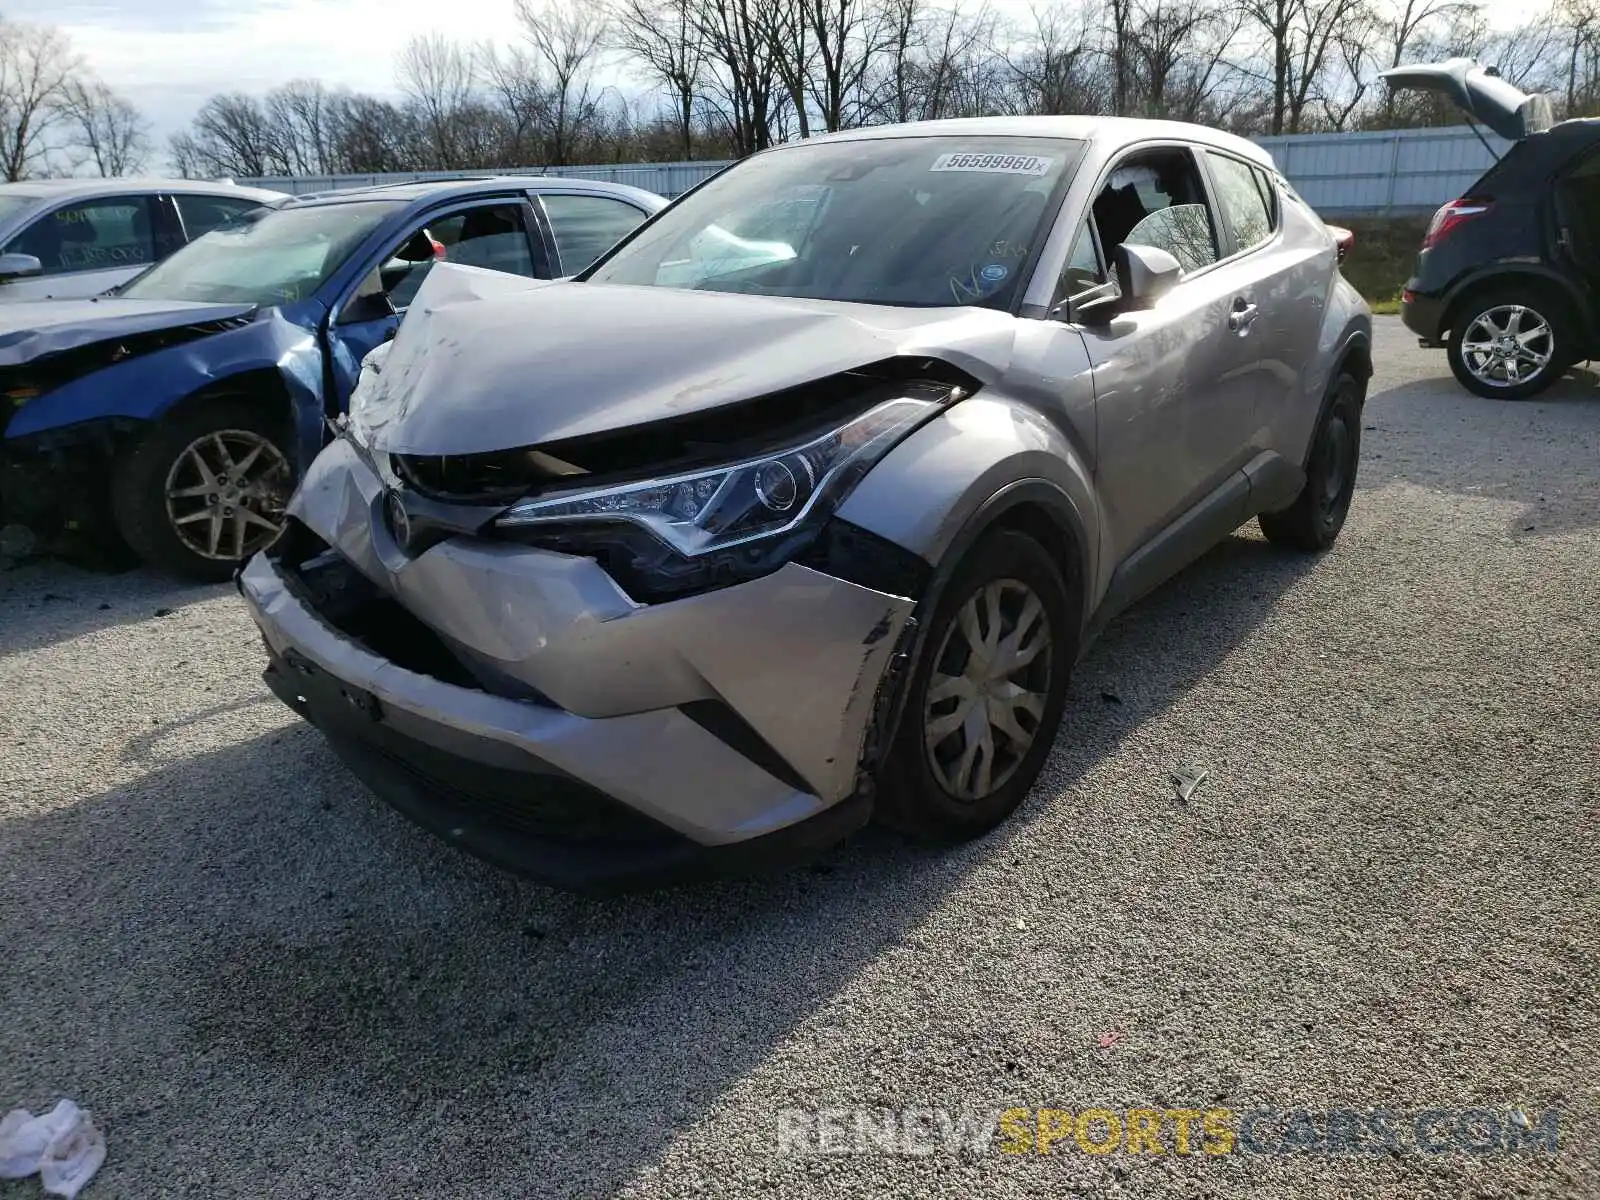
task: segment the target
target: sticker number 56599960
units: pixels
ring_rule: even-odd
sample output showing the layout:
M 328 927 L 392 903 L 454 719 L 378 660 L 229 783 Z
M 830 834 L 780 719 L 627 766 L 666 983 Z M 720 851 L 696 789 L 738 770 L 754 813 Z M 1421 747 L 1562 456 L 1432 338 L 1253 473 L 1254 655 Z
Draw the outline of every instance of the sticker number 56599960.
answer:
M 956 171 L 1010 173 L 1034 176 L 1044 176 L 1049 171 L 1053 162 L 1052 158 L 1029 155 L 991 154 L 965 152 L 940 155 L 931 167 L 931 171 Z

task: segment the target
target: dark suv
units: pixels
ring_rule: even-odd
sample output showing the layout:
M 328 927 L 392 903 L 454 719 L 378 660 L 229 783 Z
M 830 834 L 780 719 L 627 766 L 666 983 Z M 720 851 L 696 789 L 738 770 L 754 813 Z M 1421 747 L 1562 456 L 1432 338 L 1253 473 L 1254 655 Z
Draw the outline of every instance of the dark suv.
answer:
M 1455 377 L 1476 395 L 1521 400 L 1545 390 L 1573 364 L 1600 355 L 1600 119 L 1575 119 L 1553 124 L 1547 98 L 1527 95 L 1493 71 L 1465 58 L 1438 65 L 1403 67 L 1384 73 L 1390 86 L 1442 93 L 1476 120 L 1516 144 L 1465 195 L 1439 208 L 1425 234 L 1414 273 L 1402 295 L 1402 319 L 1426 346 L 1445 346 Z

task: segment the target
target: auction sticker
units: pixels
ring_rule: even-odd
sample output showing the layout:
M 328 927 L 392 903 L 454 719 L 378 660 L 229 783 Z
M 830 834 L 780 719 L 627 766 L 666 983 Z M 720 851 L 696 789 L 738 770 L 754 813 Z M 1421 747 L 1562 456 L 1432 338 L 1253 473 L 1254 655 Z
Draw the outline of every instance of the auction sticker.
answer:
M 1052 158 L 1029 155 L 961 152 L 944 154 L 938 157 L 929 170 L 936 172 L 949 171 L 1002 173 L 1017 174 L 1038 177 L 1048 173 L 1053 164 Z

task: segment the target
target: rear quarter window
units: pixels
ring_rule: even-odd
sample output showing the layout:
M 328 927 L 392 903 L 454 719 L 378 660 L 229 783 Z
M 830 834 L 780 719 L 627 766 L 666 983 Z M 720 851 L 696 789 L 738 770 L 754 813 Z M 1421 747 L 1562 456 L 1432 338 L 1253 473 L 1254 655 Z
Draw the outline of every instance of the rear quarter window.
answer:
M 564 274 L 574 274 L 587 267 L 645 219 L 645 213 L 630 204 L 614 198 L 596 195 L 545 194 L 541 198 L 555 238 Z
M 1217 194 L 1217 201 L 1222 221 L 1231 234 L 1236 252 L 1255 248 L 1270 239 L 1274 230 L 1273 215 L 1268 197 L 1264 194 L 1255 168 L 1241 160 L 1208 151 L 1207 157 Z

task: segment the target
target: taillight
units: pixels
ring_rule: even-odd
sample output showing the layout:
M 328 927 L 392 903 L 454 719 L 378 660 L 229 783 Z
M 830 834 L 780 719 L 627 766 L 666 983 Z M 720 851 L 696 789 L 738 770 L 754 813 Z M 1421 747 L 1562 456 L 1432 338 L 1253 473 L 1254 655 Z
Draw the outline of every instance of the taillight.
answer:
M 1335 239 L 1337 250 L 1337 261 L 1342 264 L 1347 258 L 1354 245 L 1355 237 L 1354 232 L 1344 227 L 1334 226 L 1328 226 Z
M 1452 201 L 1439 209 L 1432 219 L 1423 239 L 1421 249 L 1426 250 L 1444 240 L 1456 227 L 1490 210 L 1491 202 L 1484 199 L 1467 197 Z

